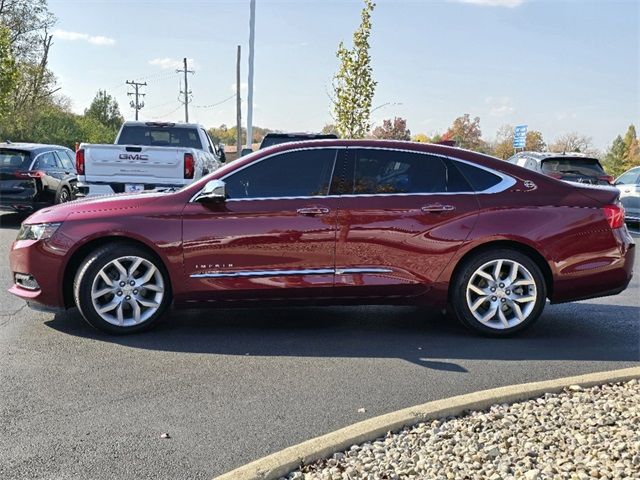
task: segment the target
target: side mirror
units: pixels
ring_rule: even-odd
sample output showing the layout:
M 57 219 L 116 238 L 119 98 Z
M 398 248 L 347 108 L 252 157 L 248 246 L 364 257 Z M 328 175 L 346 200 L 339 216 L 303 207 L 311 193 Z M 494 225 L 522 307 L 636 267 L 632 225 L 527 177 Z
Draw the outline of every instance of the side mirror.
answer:
M 220 201 L 224 202 L 226 199 L 226 194 L 225 183 L 220 180 L 210 180 L 201 191 L 195 199 L 195 201 L 200 202 L 209 202 Z

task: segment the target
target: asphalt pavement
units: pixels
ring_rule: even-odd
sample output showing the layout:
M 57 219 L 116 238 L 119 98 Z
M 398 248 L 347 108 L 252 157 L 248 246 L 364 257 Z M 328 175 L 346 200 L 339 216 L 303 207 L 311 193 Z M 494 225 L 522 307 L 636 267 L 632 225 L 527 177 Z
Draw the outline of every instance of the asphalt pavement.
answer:
M 16 215 L 0 215 L 0 479 L 208 479 L 259 457 L 366 418 L 432 400 L 493 387 L 637 365 L 640 360 L 640 259 L 636 258 L 636 276 L 628 290 L 617 296 L 547 307 L 540 321 L 530 330 L 512 339 L 490 339 L 474 336 L 433 311 L 413 307 L 295 308 L 175 311 L 152 332 L 126 337 L 108 337 L 93 330 L 75 310 L 57 315 L 32 311 L 6 292 L 11 283 L 7 255 L 20 223 Z

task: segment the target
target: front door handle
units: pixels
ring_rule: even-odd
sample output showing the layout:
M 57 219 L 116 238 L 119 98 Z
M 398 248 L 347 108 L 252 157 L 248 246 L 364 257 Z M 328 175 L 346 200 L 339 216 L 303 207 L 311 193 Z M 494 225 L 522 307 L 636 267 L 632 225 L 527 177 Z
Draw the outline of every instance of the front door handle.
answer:
M 430 213 L 447 212 L 455 210 L 455 207 L 452 205 L 443 205 L 438 203 L 436 204 L 431 204 L 421 207 L 421 210 L 426 213 Z
M 330 212 L 330 209 L 325 207 L 304 207 L 306 208 L 301 208 L 296 210 L 299 215 L 311 216 L 320 215 L 326 214 Z

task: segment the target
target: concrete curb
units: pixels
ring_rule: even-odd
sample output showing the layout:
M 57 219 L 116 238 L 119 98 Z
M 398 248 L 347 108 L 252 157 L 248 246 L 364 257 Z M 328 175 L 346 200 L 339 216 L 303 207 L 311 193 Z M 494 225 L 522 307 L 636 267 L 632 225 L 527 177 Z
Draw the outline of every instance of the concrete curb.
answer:
M 368 419 L 313 439 L 303 442 L 262 458 L 217 477 L 216 480 L 270 480 L 279 478 L 298 468 L 303 464 L 308 464 L 354 445 L 373 440 L 385 435 L 389 431 L 394 431 L 426 420 L 459 415 L 468 410 L 484 410 L 494 404 L 511 403 L 561 391 L 568 386 L 577 385 L 588 387 L 600 384 L 621 382 L 640 377 L 640 366 L 623 369 L 562 378 L 553 380 L 528 383 L 486 390 L 430 402 Z

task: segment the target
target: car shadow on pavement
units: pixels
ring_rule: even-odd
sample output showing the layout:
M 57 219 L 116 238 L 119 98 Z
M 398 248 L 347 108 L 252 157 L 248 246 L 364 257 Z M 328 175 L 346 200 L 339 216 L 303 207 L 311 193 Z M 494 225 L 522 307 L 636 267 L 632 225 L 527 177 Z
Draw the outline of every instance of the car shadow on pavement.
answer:
M 533 328 L 507 339 L 488 338 L 475 335 L 440 314 L 414 307 L 312 307 L 253 309 L 220 309 L 173 311 L 151 331 L 128 336 L 108 336 L 96 331 L 87 325 L 76 310 L 58 314 L 45 324 L 57 331 L 134 348 L 164 351 L 246 356 L 270 356 L 399 358 L 427 368 L 463 373 L 467 370 L 456 363 L 456 359 L 522 360 L 640 361 L 640 320 L 638 307 L 602 304 L 574 303 L 547 307 L 543 316 Z
M 19 213 L 0 213 L 0 228 L 7 229 L 12 229 L 17 230 L 20 228 L 21 222 L 25 219 L 27 215 Z

